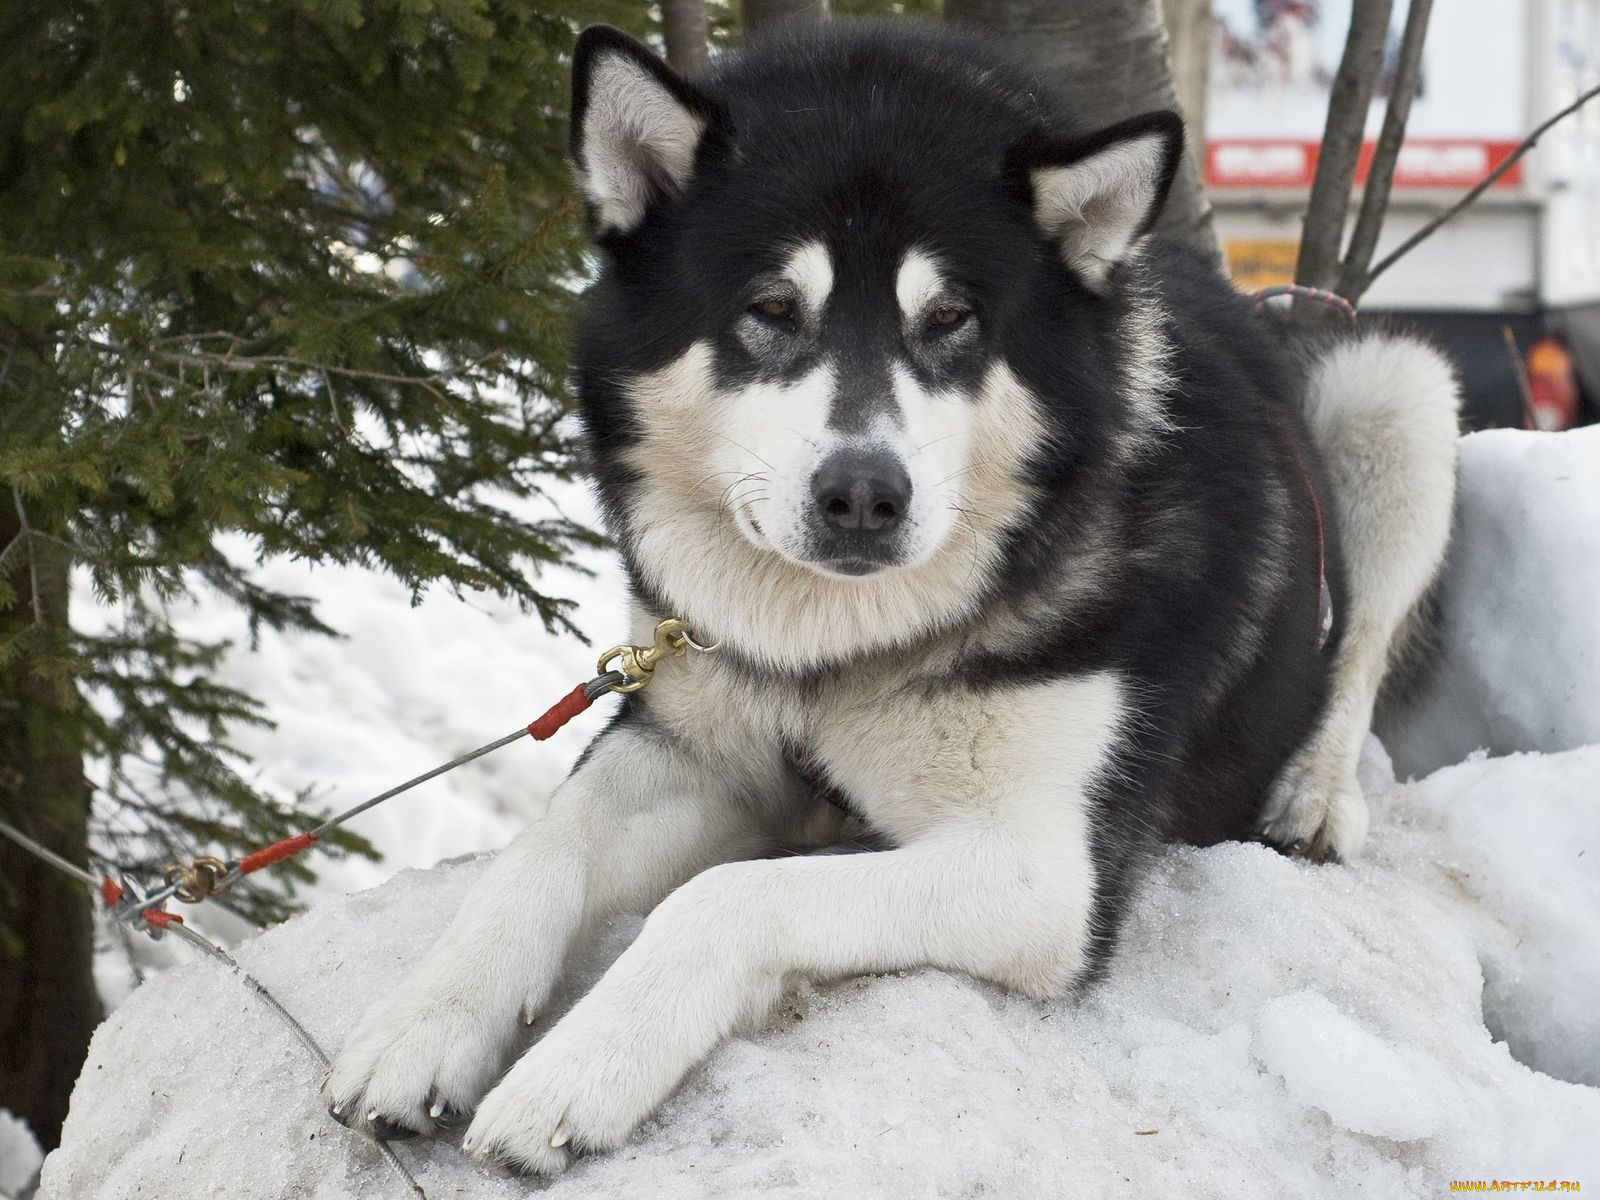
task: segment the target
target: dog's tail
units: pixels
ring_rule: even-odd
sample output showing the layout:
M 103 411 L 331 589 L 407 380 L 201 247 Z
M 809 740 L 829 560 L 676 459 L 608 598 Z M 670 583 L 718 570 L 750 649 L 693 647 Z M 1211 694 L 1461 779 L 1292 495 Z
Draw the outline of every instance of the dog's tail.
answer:
M 1381 679 L 1384 704 L 1407 693 L 1427 671 L 1437 611 L 1437 580 L 1446 555 L 1454 507 L 1459 436 L 1460 391 L 1452 365 L 1442 352 L 1414 334 L 1380 326 L 1341 338 L 1308 345 L 1304 407 L 1310 434 L 1327 472 L 1338 518 L 1350 599 L 1346 634 L 1365 661 L 1361 674 L 1377 673 L 1368 683 L 1376 691 Z
M 1304 417 L 1331 493 L 1322 508 L 1335 514 L 1344 569 L 1343 626 L 1331 666 L 1328 701 L 1317 727 L 1278 780 L 1263 811 L 1261 830 L 1270 842 L 1298 847 L 1311 857 L 1349 859 L 1364 842 L 1369 817 L 1357 780 L 1357 765 L 1385 679 L 1422 644 L 1429 607 L 1426 601 L 1444 561 L 1453 517 L 1458 436 L 1459 393 L 1452 368 L 1439 352 L 1414 337 L 1378 330 L 1323 343 L 1310 359 L 1305 376 Z

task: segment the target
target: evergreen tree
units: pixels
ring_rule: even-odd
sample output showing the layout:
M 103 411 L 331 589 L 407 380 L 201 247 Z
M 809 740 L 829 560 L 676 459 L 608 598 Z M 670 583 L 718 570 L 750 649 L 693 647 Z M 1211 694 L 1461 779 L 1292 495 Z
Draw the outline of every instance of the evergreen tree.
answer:
M 566 626 L 566 607 L 533 580 L 593 535 L 560 519 L 522 520 L 494 501 L 528 497 L 575 465 L 562 435 L 565 315 L 585 274 L 581 234 L 562 161 L 569 47 L 578 25 L 602 19 L 638 28 L 644 7 L 615 0 L 291 0 L 265 6 L 226 0 L 55 0 L 0 8 L 0 542 L 0 815 L 70 860 L 153 875 L 172 858 L 249 849 L 305 827 L 311 816 L 258 791 L 227 742 L 229 724 L 267 719 L 252 699 L 211 678 L 222 647 L 184 639 L 167 619 L 170 601 L 207 587 L 238 604 L 242 628 L 329 632 L 306 599 L 259 586 L 251 566 L 270 555 L 383 568 L 419 592 L 433 584 L 512 595 L 553 629 Z M 0 839 L 0 1099 L 53 1145 L 98 1010 L 92 983 L 90 898 Z M 292 864 L 231 898 L 260 920 L 281 917 L 305 868 Z M 80 605 L 73 574 L 91 583 L 97 605 Z

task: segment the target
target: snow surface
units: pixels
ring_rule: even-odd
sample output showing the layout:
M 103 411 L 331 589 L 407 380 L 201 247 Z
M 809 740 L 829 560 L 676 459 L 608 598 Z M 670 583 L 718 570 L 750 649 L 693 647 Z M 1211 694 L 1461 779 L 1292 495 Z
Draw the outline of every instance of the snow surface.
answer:
M 1440 661 L 1401 723 L 1382 731 L 1401 775 L 1423 775 L 1483 747 L 1498 755 L 1516 750 L 1562 750 L 1600 742 L 1600 425 L 1563 433 L 1481 432 L 1462 439 L 1457 524 L 1441 594 Z
M 31 1130 L 23 1120 L 4 1108 L 0 1108 L 0 1196 L 17 1196 L 35 1180 L 44 1156 Z
M 1313 867 L 1250 845 L 1170 849 L 1152 869 L 1111 972 L 1080 999 L 1042 1006 L 936 970 L 803 988 L 764 1031 L 727 1043 L 624 1151 L 583 1161 L 549 1189 L 554 1196 L 1219 1194 L 1436 1196 L 1455 1178 L 1600 1179 L 1600 746 L 1549 754 L 1507 754 L 1600 742 L 1600 429 L 1564 434 L 1482 433 L 1463 440 L 1463 499 L 1445 592 L 1443 658 L 1417 703 L 1385 732 L 1410 783 L 1399 785 L 1375 739 L 1362 768 L 1375 819 L 1368 857 L 1350 867 Z M 407 1194 L 371 1146 L 330 1122 L 317 1105 L 321 1069 L 237 980 L 175 942 L 141 943 L 141 965 L 164 968 L 99 1029 L 59 1151 L 48 1159 L 42 1195 L 57 1200 L 160 1194 L 358 1198 Z M 263 696 L 280 729 L 245 733 L 265 785 L 284 792 L 317 782 L 328 806 L 341 806 L 524 722 L 592 669 L 595 649 L 553 637 L 506 605 L 432 596 L 413 609 L 403 588 L 372 576 L 273 565 L 268 581 L 317 595 L 347 641 L 264 636 L 260 652 L 232 654 L 224 677 Z M 603 704 L 549 744 L 520 744 L 368 814 L 359 825 L 389 856 L 382 864 L 323 862 L 315 910 L 235 949 L 331 1051 L 444 923 L 482 859 L 403 873 L 376 891 L 339 897 L 402 868 L 500 844 L 539 804 L 605 715 Z M 529 1185 L 488 1175 L 449 1144 L 399 1144 L 431 1196 L 525 1196 Z M 623 627 L 616 565 L 596 555 L 599 580 L 551 578 L 550 589 L 582 599 L 578 622 L 603 646 Z M 582 978 L 591 978 L 638 928 L 638 914 L 614 922 Z M 190 616 L 192 633 L 238 634 L 224 607 L 202 604 Z
M 1160 859 L 1131 914 L 1124 945 L 1107 977 L 1079 999 L 1043 1005 L 937 970 L 804 988 L 762 1032 L 726 1043 L 626 1150 L 585 1160 L 547 1190 L 550 1197 L 1160 1195 L 1437 1197 L 1451 1178 L 1600 1179 L 1600 1091 L 1530 1069 L 1512 1054 L 1519 1040 L 1552 1072 L 1591 1079 L 1600 1055 L 1600 1025 L 1581 1007 L 1600 959 L 1600 876 L 1591 865 L 1600 855 L 1600 749 L 1464 763 L 1412 785 L 1394 785 L 1376 740 L 1364 768 L 1375 815 L 1372 854 L 1356 867 L 1311 866 L 1254 845 L 1172 849 Z M 205 961 L 167 972 L 135 993 L 97 1033 L 60 1150 L 47 1160 L 42 1196 L 57 1200 L 163 1194 L 382 1199 L 405 1194 L 396 1176 L 359 1137 L 332 1123 L 319 1106 L 320 1067 L 228 972 Z M 340 1044 L 366 1001 L 393 984 L 438 930 L 484 863 L 480 859 L 404 874 L 373 892 L 335 899 L 239 948 L 238 956 L 329 1048 Z M 519 1197 L 530 1185 L 488 1174 L 449 1142 L 397 1146 L 430 1196 Z M 639 924 L 627 918 L 604 939 L 614 955 Z M 1489 1010 L 1514 1039 L 1497 1042 L 1484 1022 Z

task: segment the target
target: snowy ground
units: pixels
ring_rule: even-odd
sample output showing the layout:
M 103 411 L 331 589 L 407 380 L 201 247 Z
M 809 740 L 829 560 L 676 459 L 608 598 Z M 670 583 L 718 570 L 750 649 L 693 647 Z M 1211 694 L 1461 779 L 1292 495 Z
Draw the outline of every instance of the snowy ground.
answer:
M 550 1191 L 569 1196 L 1222 1194 L 1437 1196 L 1452 1179 L 1600 1179 L 1600 748 L 1468 761 L 1397 786 L 1375 741 L 1364 770 L 1375 823 L 1369 856 L 1354 867 L 1311 867 L 1251 846 L 1171 850 L 1154 870 L 1110 976 L 1080 1001 L 1040 1006 L 941 972 L 844 982 L 798 995 L 765 1031 L 725 1046 L 627 1151 L 583 1162 Z M 100 1031 L 41 1194 L 55 1200 L 157 1194 L 360 1197 L 406 1194 L 373 1150 L 326 1119 L 315 1098 L 321 1071 L 234 979 L 204 961 L 166 972 L 126 1001 Z M 1476 745 L 1553 750 L 1599 741 L 1600 429 L 1564 435 L 1484 434 L 1464 442 L 1462 529 L 1445 598 L 1445 662 L 1411 721 L 1389 732 L 1407 774 L 1461 759 Z M 312 580 L 347 643 L 275 642 L 230 664 L 230 677 L 264 696 L 281 728 L 250 739 L 268 781 L 287 787 L 320 781 L 338 805 L 525 721 L 592 667 L 593 650 L 549 639 L 531 621 L 438 599 L 412 610 L 399 589 L 356 576 Z M 237 953 L 332 1049 L 364 1006 L 419 953 L 481 864 L 466 862 L 323 903 L 307 916 L 239 946 Z M 337 864 L 323 881 L 328 893 L 367 885 L 390 870 L 500 843 L 582 747 L 583 730 L 545 746 L 520 745 L 391 806 L 360 826 L 391 856 L 384 865 Z M 485 1176 L 450 1145 L 399 1147 L 432 1197 L 522 1195 L 526 1185 Z M 604 645 L 622 625 L 614 578 L 586 585 L 582 624 Z M 638 922 L 614 927 L 604 950 L 615 954 Z
M 1600 854 L 1600 746 L 1561 755 L 1474 761 L 1396 788 L 1377 754 L 1367 767 L 1376 814 L 1373 854 L 1357 868 L 1314 867 L 1247 844 L 1168 853 L 1143 893 L 1114 969 L 1083 1001 L 1039 1005 L 943 972 L 849 981 L 804 992 L 762 1033 L 726 1045 L 628 1150 L 584 1162 L 549 1190 L 553 1196 L 931 1196 L 1160 1195 L 1437 1197 L 1451 1178 L 1600 1179 L 1600 1091 L 1522 1065 L 1599 1083 L 1600 884 L 1579 853 Z M 328 1119 L 316 1097 L 321 1070 L 234 978 L 205 962 L 165 973 L 122 1006 L 97 1035 L 61 1150 L 47 1164 L 44 1195 L 55 1200 L 162 1193 L 205 1194 L 227 1179 L 231 1197 L 396 1197 L 404 1190 L 370 1148 Z M 240 958 L 329 1046 L 339 1045 L 362 1006 L 415 958 L 480 869 L 481 860 L 428 872 L 408 872 L 376 891 L 334 900 L 240 948 Z M 527 1185 L 486 1175 L 451 1144 L 399 1146 L 430 1196 L 521 1196 Z M 624 922 L 608 941 L 615 951 L 636 923 Z

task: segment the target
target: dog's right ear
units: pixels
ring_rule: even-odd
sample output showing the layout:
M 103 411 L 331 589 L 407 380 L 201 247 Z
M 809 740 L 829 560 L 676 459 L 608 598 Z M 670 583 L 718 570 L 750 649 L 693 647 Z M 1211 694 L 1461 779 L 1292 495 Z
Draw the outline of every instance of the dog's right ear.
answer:
M 1033 138 L 1010 151 L 1006 164 L 1031 200 L 1036 227 L 1056 244 L 1065 262 L 1093 292 L 1104 292 L 1110 272 L 1133 253 L 1155 222 L 1175 178 L 1183 150 L 1183 124 L 1176 112 L 1158 111 L 1127 119 L 1088 137 L 1065 142 Z
M 681 196 L 690 179 L 700 141 L 709 127 L 714 107 L 708 97 L 673 72 L 649 48 L 627 34 L 608 26 L 592 26 L 581 33 L 574 48 L 569 154 L 579 190 L 587 204 L 599 237 L 636 230 L 653 204 Z

